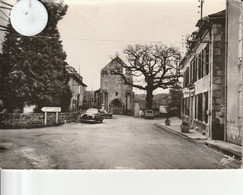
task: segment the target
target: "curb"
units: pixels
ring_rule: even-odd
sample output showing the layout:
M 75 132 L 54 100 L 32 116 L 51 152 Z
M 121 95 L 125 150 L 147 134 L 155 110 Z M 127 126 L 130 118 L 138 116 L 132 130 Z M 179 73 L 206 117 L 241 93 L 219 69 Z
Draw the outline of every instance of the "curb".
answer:
M 240 160 L 242 159 L 242 154 L 239 153 L 230 149 L 217 145 L 212 144 L 208 142 L 207 143 L 207 139 L 194 139 L 187 136 L 183 134 L 178 132 L 171 129 L 166 126 L 156 123 L 155 125 L 166 130 L 175 134 L 179 136 L 194 142 L 199 141 L 197 140 L 203 141 L 203 143 L 209 147 L 210 147 L 222 152 L 223 153 L 227 155 L 234 156 L 236 156 L 234 157 Z
M 171 129 L 166 126 L 156 123 L 156 126 L 160 127 L 167 130 L 168 131 L 169 131 L 177 135 L 186 139 L 195 140 L 183 134 L 179 133 L 178 132 Z
M 205 146 L 206 145 L 210 147 L 218 150 L 222 152 L 227 155 L 234 156 L 236 159 L 241 160 L 242 158 L 242 154 L 239 153 L 230 149 L 220 146 L 215 145 L 207 142 L 205 142 Z

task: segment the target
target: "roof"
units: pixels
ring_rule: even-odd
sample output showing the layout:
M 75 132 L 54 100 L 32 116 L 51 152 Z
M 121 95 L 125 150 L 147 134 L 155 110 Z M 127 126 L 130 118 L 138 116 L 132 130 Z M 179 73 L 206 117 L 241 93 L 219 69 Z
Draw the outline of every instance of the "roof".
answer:
M 70 76 L 71 77 L 72 77 L 78 82 L 85 87 L 87 87 L 87 85 L 83 83 L 83 77 L 79 74 L 77 72 L 74 67 L 73 67 L 69 65 L 66 66 L 68 72 Z
M 202 34 L 204 32 L 208 29 L 209 29 L 209 24 L 211 23 L 215 23 L 216 21 L 214 20 L 224 20 L 226 15 L 226 10 L 222 10 L 224 11 L 217 12 L 204 17 L 197 22 L 196 27 L 198 27 L 198 29 L 191 33 L 193 34 L 191 35 L 193 40 L 191 42 L 191 47 L 193 48 L 197 47 L 197 45 L 200 40 L 199 36 L 201 36 L 200 33 Z M 189 58 L 190 58 L 191 54 L 190 52 L 189 54 L 185 55 L 182 59 L 180 63 L 181 65 L 185 65 Z
M 226 10 L 222 10 L 222 11 L 212 14 L 208 15 L 209 18 L 214 19 L 214 18 L 218 19 L 224 17 L 226 14 Z
M 204 25 L 205 23 L 205 22 L 214 20 L 221 19 L 225 18 L 226 14 L 226 10 L 222 10 L 222 11 L 214 13 L 215 14 L 211 14 L 207 16 L 206 16 L 199 20 L 198 21 L 196 25 L 196 27 L 199 27 Z
M 120 64 L 124 66 L 128 66 L 121 60 L 121 58 L 117 56 L 115 58 L 110 61 L 112 62 L 109 62 L 106 66 L 101 69 L 101 72 L 105 71 L 111 67 L 114 63 L 116 63 Z

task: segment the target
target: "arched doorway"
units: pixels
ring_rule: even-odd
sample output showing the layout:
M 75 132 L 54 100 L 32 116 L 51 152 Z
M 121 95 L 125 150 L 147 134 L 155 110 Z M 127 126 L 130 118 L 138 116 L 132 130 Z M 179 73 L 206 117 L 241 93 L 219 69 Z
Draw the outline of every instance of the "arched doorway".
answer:
M 124 107 L 123 102 L 119 99 L 115 99 L 111 101 L 109 106 L 110 110 L 111 113 L 116 114 L 124 114 Z

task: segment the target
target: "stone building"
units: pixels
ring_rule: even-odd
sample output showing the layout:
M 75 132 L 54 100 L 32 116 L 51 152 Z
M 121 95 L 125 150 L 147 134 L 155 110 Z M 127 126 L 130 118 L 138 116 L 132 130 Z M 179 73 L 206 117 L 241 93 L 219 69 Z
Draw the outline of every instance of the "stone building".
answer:
M 84 94 L 84 100 L 83 105 L 84 109 L 93 108 L 94 106 L 94 91 L 85 91 Z
M 242 45 L 239 38 L 240 36 L 240 2 L 236 0 L 231 0 L 227 2 L 226 10 L 205 17 L 198 21 L 196 26 L 200 29 L 192 34 L 192 39 L 189 45 L 190 51 L 182 60 L 184 78 L 183 85 L 183 94 L 182 115 L 190 124 L 195 129 L 213 139 L 228 141 L 236 144 L 241 145 L 242 119 L 242 64 L 240 56 Z
M 124 81 L 120 75 L 116 75 L 112 72 L 113 70 L 118 71 L 119 71 L 125 75 L 128 80 L 132 81 L 132 76 L 131 72 L 127 69 L 123 68 L 124 62 L 118 57 L 115 58 L 101 70 L 100 79 L 100 89 L 96 91 L 95 92 L 95 98 L 94 105 L 98 108 L 104 108 L 105 110 L 114 114 L 117 114 L 132 115 L 134 111 L 134 95 L 132 86 L 126 85 Z
M 241 10 L 240 8 L 241 4 L 239 0 L 230 0 L 227 4 L 227 10 L 226 8 L 227 13 L 226 28 L 227 35 L 226 40 L 226 55 L 227 59 L 226 74 L 227 79 L 226 80 L 226 87 L 227 91 L 226 96 L 226 108 L 225 113 L 226 111 L 225 126 L 225 140 L 235 143 L 240 145 L 242 140 L 242 135 L 243 129 L 242 125 L 243 117 L 243 78 L 242 55 L 242 21 Z
M 184 75 L 183 86 L 183 102 L 182 111 L 184 116 L 194 128 L 211 138 L 223 140 L 224 138 L 224 122 L 225 100 L 225 78 L 224 80 L 225 71 L 225 10 L 205 17 L 198 21 L 196 25 L 199 29 L 199 30 L 192 33 L 192 39 L 189 46 L 190 50 L 189 55 L 185 56 L 182 61 Z
M 70 76 L 69 84 L 72 94 L 72 96 L 69 110 L 72 111 L 76 111 L 80 110 L 83 106 L 84 94 L 84 92 L 87 86 L 83 82 L 83 77 L 79 75 L 75 69 L 72 66 L 68 65 L 67 68 L 67 70 Z

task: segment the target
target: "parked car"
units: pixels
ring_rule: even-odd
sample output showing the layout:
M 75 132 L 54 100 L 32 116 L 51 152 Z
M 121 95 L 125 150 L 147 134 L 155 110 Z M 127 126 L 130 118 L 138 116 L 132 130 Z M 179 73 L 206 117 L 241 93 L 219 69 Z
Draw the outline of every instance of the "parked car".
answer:
M 154 119 L 154 110 L 148 109 L 146 110 L 145 110 L 144 114 L 144 118 L 149 119 Z
M 105 110 L 100 110 L 98 111 L 102 114 L 105 119 L 111 119 L 112 117 L 112 113 L 109 113 Z
M 102 114 L 103 113 L 100 113 L 98 109 L 94 108 L 89 108 L 91 109 L 88 109 L 85 113 L 81 115 L 81 122 L 89 121 L 98 122 L 102 123 L 104 118 Z

